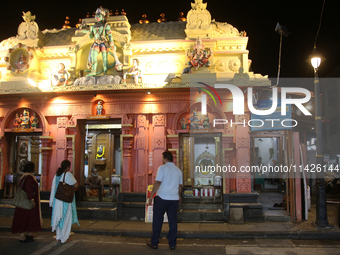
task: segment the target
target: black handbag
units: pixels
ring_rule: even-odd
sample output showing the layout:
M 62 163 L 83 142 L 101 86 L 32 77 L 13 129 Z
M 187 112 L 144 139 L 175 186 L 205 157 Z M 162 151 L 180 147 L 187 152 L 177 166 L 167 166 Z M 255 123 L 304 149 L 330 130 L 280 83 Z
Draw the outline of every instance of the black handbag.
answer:
M 61 182 L 59 182 L 55 196 L 55 198 L 60 200 L 64 202 L 70 203 L 73 201 L 74 193 L 74 187 L 71 185 L 65 183 L 65 177 L 66 173 L 64 173 L 63 181 Z
M 12 203 L 12 205 L 19 208 L 28 210 L 32 210 L 33 206 L 33 204 L 31 200 L 29 200 L 27 194 L 22 188 L 24 182 L 26 177 L 25 177 L 13 200 Z

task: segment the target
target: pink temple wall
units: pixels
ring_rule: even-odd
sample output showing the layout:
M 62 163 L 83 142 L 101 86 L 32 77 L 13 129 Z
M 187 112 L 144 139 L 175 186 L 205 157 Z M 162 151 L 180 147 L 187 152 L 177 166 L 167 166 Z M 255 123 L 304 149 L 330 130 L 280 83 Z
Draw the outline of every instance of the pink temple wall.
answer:
M 162 154 L 164 150 L 170 149 L 174 155 L 175 164 L 179 159 L 179 134 L 182 130 L 179 122 L 180 116 L 189 115 L 188 104 L 190 97 L 184 93 L 180 92 L 171 93 L 171 98 L 167 92 L 160 92 L 153 95 L 141 95 L 137 93 L 121 94 L 119 101 L 111 95 L 83 96 L 74 95 L 60 103 L 56 103 L 56 98 L 48 100 L 42 105 L 38 98 L 31 98 L 27 105 L 32 105 L 41 112 L 40 121 L 44 126 L 42 143 L 46 149 L 41 152 L 44 156 L 43 165 L 43 190 L 49 190 L 56 171 L 63 159 L 72 159 L 72 143 L 70 139 L 66 139 L 64 135 L 75 135 L 74 169 L 76 178 L 81 184 L 83 173 L 83 161 L 82 156 L 84 131 L 83 127 L 88 115 L 93 115 L 93 104 L 100 99 L 105 101 L 105 112 L 112 118 L 121 119 L 123 124 L 122 131 L 122 192 L 145 192 L 148 185 L 153 184 L 156 176 L 158 167 L 162 164 Z M 249 164 L 249 145 L 244 145 L 244 139 L 249 139 L 248 128 L 237 126 L 237 130 L 229 130 L 231 135 L 236 135 L 237 150 L 226 150 L 222 156 L 226 164 L 235 164 L 240 165 Z M 9 172 L 7 163 L 8 155 L 8 142 L 6 138 L 6 132 L 4 132 L 0 144 L 2 151 L 4 168 L 2 178 L 3 184 L 4 175 Z M 237 192 L 250 192 L 250 176 L 241 176 L 236 183 Z M 13 113 L 18 109 L 25 107 L 19 100 L 11 98 L 8 103 Z M 223 138 L 223 148 L 233 148 L 233 137 Z M 229 175 L 225 174 L 225 192 L 229 192 L 235 182 L 230 183 Z M 3 118 L 1 123 L 6 122 L 6 128 L 11 128 L 13 124 L 13 116 L 9 118 Z M 209 105 L 208 109 L 210 118 L 221 117 Z M 74 125 L 80 124 L 74 128 L 69 127 L 74 121 Z

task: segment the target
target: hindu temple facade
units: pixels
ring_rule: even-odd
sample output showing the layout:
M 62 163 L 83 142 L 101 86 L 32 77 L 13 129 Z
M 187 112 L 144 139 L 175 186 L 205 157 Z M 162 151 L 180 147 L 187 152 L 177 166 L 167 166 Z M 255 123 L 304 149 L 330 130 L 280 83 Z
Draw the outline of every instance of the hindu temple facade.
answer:
M 225 214 L 229 213 L 230 194 L 234 194 L 234 202 L 257 203 L 252 187 L 250 173 L 232 172 L 208 173 L 195 173 L 195 166 L 205 167 L 213 165 L 242 167 L 250 165 L 251 143 L 249 126 L 241 124 L 251 119 L 246 106 L 244 114 L 233 115 L 233 95 L 228 89 L 215 89 L 215 84 L 231 84 L 242 89 L 271 86 L 268 78 L 250 71 L 251 62 L 247 48 L 248 38 L 245 31 L 241 32 L 230 24 L 213 21 L 206 4 L 196 0 L 184 21 L 138 24 L 130 24 L 126 16 L 120 15 L 106 18 L 111 29 L 117 56 L 124 69 L 110 67 L 105 75 L 87 76 L 87 61 L 93 41 L 88 35 L 90 27 L 96 23 L 95 18 L 85 18 L 77 28 L 41 31 L 30 12 L 23 15 L 24 21 L 19 27 L 17 36 L 6 39 L 0 43 L 0 171 L 1 175 L 0 190 L 4 189 L 5 175 L 19 173 L 27 159 L 36 163 L 36 173 L 41 175 L 40 186 L 42 191 L 49 191 L 57 168 L 65 158 L 72 162 L 72 171 L 81 186 L 92 167 L 97 167 L 107 186 L 112 184 L 112 176 L 120 176 L 120 193 L 145 193 L 148 186 L 153 183 L 160 165 L 163 151 L 168 150 L 174 154 L 174 161 L 183 172 L 184 187 L 188 196 L 195 196 L 199 192 L 215 197 L 215 190 L 209 191 L 216 181 L 220 181 L 219 196 L 224 205 Z M 139 75 L 137 81 L 133 75 L 123 78 L 124 73 L 129 72 L 134 59 L 138 60 Z M 227 124 L 214 125 L 214 119 L 229 120 Z M 206 95 L 206 114 L 202 106 L 202 95 Z M 103 64 L 102 56 L 98 54 L 98 71 Z M 108 55 L 109 66 L 115 62 L 114 56 Z M 58 73 L 64 73 L 63 79 L 58 79 Z M 244 102 L 248 99 L 245 93 Z

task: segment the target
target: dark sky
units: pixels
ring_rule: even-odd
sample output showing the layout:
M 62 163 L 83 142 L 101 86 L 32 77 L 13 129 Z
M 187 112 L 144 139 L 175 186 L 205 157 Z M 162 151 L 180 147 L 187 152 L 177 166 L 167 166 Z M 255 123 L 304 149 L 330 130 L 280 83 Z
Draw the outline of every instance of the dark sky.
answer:
M 292 34 L 283 38 L 282 50 L 281 77 L 313 77 L 312 67 L 305 61 L 312 52 L 315 38 L 318 29 L 323 0 L 284 0 L 233 0 L 203 0 L 208 3 L 207 8 L 210 12 L 213 19 L 219 22 L 226 22 L 234 26 L 240 31 L 245 30 L 249 38 L 248 46 L 249 58 L 253 61 L 252 70 L 256 73 L 267 74 L 271 78 L 275 78 L 277 74 L 279 46 L 279 34 L 274 31 L 277 22 L 287 27 Z M 18 26 L 22 21 L 22 11 L 29 11 L 36 16 L 36 21 L 41 31 L 45 29 L 61 28 L 64 23 L 66 15 L 70 17 L 71 26 L 75 26 L 79 18 L 84 18 L 87 12 L 93 13 L 99 5 L 114 11 L 124 9 L 131 24 L 137 23 L 143 14 L 147 14 L 150 22 L 155 22 L 158 18 L 160 13 L 164 12 L 168 21 L 176 21 L 180 12 L 187 13 L 191 8 L 191 3 L 195 0 L 187 0 L 157 1 L 153 0 L 93 1 L 89 4 L 85 1 L 24 1 L 18 0 L 16 1 L 2 1 L 2 11 L 0 17 L 0 41 L 16 35 Z M 321 66 L 319 71 L 320 77 L 326 77 L 339 64 L 337 60 L 340 53 L 340 43 L 337 1 L 331 0 L 326 0 L 320 32 L 317 41 L 317 48 L 327 59 Z

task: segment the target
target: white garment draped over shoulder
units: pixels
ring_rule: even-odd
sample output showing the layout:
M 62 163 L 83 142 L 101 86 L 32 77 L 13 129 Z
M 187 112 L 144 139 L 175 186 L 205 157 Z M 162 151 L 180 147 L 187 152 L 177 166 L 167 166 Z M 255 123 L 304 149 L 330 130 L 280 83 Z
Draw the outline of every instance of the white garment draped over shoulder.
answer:
M 57 188 L 56 181 L 56 174 L 53 179 L 51 191 L 50 196 L 50 201 L 49 203 L 50 207 L 53 207 L 53 215 L 51 224 L 52 228 L 52 232 L 54 232 L 60 221 L 63 217 L 63 204 L 64 202 L 58 199 L 54 199 L 55 193 Z M 73 185 L 77 182 L 73 175 L 69 172 L 66 172 L 65 181 L 66 184 Z M 60 182 L 62 182 L 64 177 L 65 172 L 61 175 Z M 70 202 L 69 207 L 71 207 L 71 203 Z M 53 203 L 54 200 L 54 205 Z

